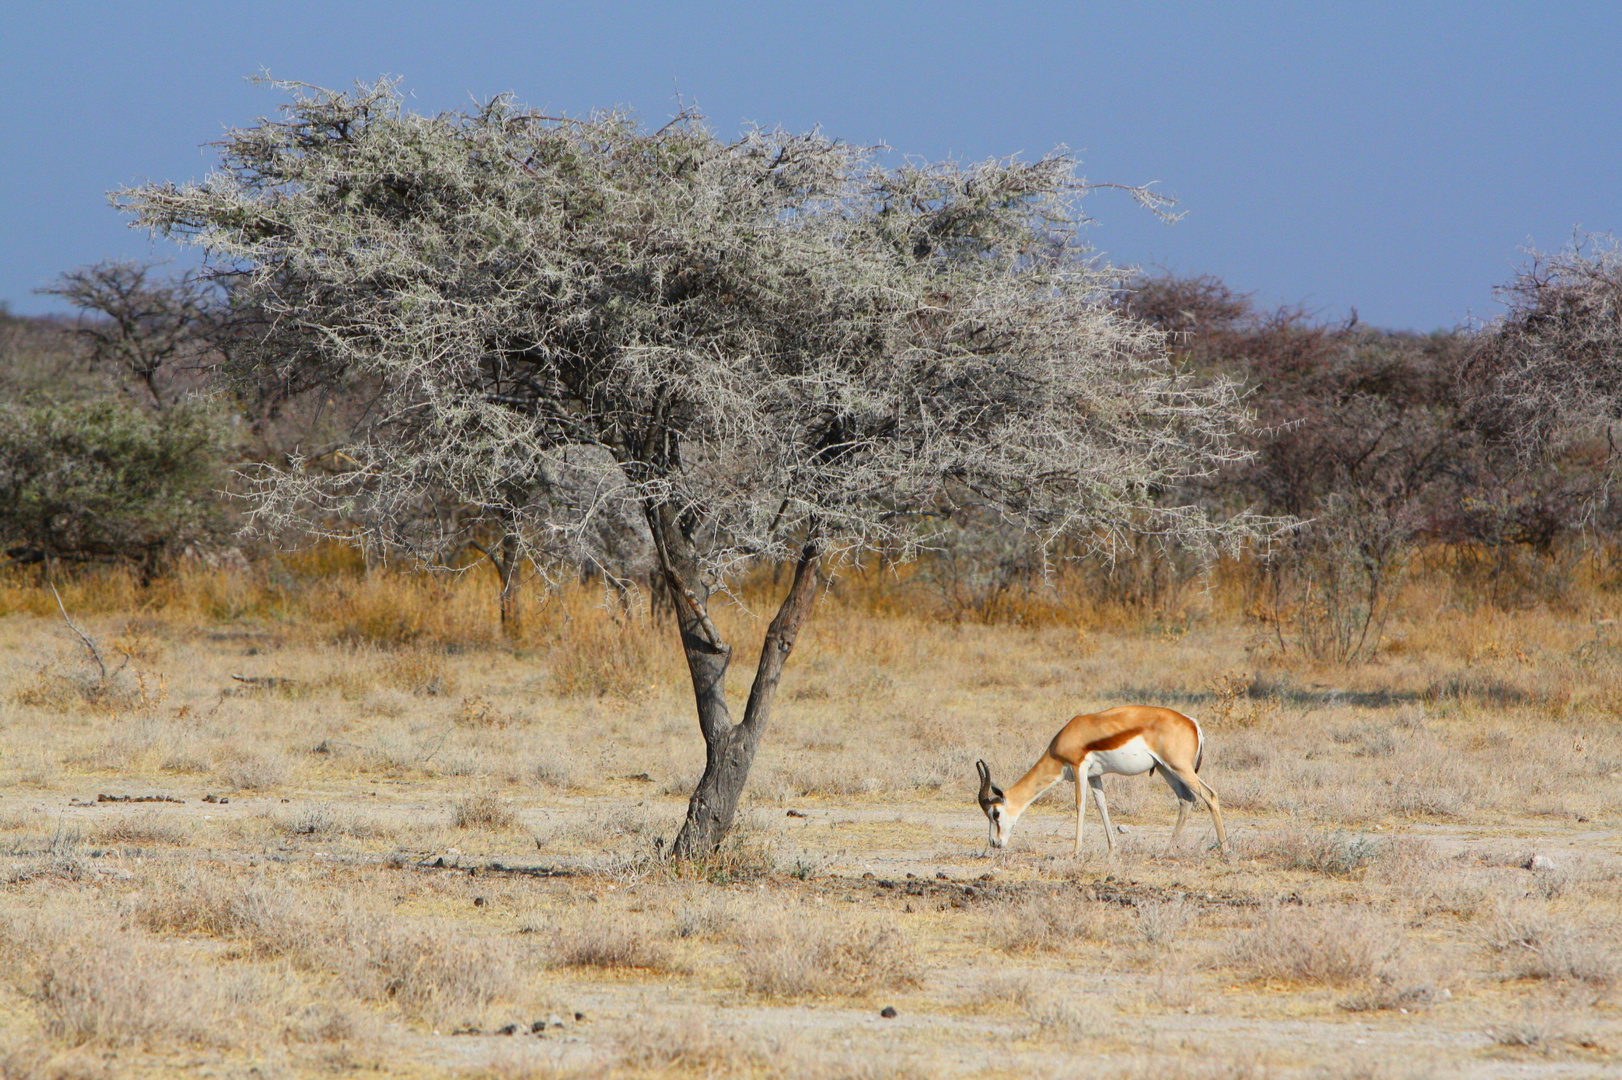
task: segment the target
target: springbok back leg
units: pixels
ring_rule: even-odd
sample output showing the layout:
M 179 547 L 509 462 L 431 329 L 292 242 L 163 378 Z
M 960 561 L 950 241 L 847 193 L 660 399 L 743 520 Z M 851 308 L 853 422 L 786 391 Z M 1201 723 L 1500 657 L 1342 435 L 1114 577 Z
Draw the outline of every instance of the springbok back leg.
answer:
M 1218 795 L 1215 791 L 1191 770 L 1175 769 L 1176 775 L 1188 787 L 1189 791 L 1204 801 L 1211 812 L 1218 838 L 1220 850 L 1225 854 L 1229 851 Z
M 1174 848 L 1187 823 L 1191 809 L 1195 806 L 1196 802 L 1191 793 L 1186 798 L 1182 792 L 1178 792 L 1178 812 L 1176 822 L 1168 844 L 1168 849 Z

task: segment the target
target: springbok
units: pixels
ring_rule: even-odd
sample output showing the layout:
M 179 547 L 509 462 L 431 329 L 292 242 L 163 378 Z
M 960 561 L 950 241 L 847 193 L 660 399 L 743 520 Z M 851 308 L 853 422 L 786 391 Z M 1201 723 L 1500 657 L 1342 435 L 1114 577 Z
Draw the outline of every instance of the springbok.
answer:
M 1075 854 L 1080 855 L 1084 812 L 1083 776 L 1091 789 L 1103 822 L 1109 852 L 1113 855 L 1114 841 L 1102 784 L 1103 774 L 1139 775 L 1159 770 L 1179 801 L 1179 812 L 1170 842 L 1174 845 L 1186 825 L 1190 809 L 1203 800 L 1212 813 L 1221 852 L 1229 852 L 1217 793 L 1197 775 L 1203 754 L 1203 734 L 1197 721 L 1173 710 L 1149 706 L 1129 705 L 1074 717 L 1054 736 L 1042 757 L 1006 794 L 992 783 L 989 767 L 982 759 L 976 763 L 981 782 L 978 800 L 990 823 L 989 845 L 1000 849 L 1007 844 L 1017 819 L 1042 792 L 1069 774 L 1075 778 L 1076 822 Z

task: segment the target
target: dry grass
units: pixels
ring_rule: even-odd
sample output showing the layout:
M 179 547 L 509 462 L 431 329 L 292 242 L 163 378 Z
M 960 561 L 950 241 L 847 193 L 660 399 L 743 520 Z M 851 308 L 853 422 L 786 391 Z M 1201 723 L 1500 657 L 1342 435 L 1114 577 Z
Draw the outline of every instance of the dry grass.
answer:
M 516 825 L 517 816 L 508 802 L 493 792 L 482 792 L 457 800 L 452 807 L 451 824 L 457 829 L 476 829 L 499 831 L 512 829 Z
M 652 972 L 672 970 L 670 952 L 660 937 L 653 920 L 640 914 L 621 909 L 608 911 L 590 910 L 578 912 L 546 930 L 554 964 L 563 967 L 610 969 L 634 969 Z
M 1033 593 L 938 618 L 920 568 L 838 581 L 801 634 L 732 839 L 713 859 L 673 867 L 661 861 L 703 762 L 674 633 L 586 588 L 529 607 L 522 634 L 501 641 L 488 576 L 410 579 L 319 550 L 259 570 L 185 574 L 146 590 L 115 574 L 67 583 L 62 596 L 91 634 L 131 653 L 128 696 L 92 702 L 70 684 L 85 662 L 27 578 L 0 579 L 0 1074 L 43 1077 L 193 1072 L 315 1074 L 854 1077 L 994 1074 L 1169 1077 L 1318 1076 L 1301 1045 L 1349 1076 L 1491 1075 L 1502 1057 L 1537 1055 L 1578 1074 L 1621 1042 L 1622 863 L 1610 841 L 1622 796 L 1622 601 L 1573 575 L 1559 605 L 1500 610 L 1419 575 L 1377 662 L 1347 670 L 1271 653 L 1232 576 L 1152 612 Z M 1014 779 L 1067 716 L 1131 699 L 1167 704 L 1199 716 L 1209 738 L 1203 772 L 1223 796 L 1234 853 L 1217 858 L 1208 815 L 1197 815 L 1178 850 L 1165 850 L 1176 804 L 1158 778 L 1107 778 L 1118 849 L 1108 858 L 1092 814 L 1082 857 L 1069 857 L 1073 807 L 1066 787 L 1032 806 L 1011 849 L 989 856 L 972 798 L 977 757 Z M 772 597 L 761 580 L 715 617 L 738 647 L 731 690 L 738 693 Z M 100 792 L 180 802 L 97 803 Z
M 1312 986 L 1344 987 L 1372 978 L 1380 966 L 1396 955 L 1403 945 L 1401 930 L 1363 905 L 1348 905 L 1304 910 L 1279 907 L 1270 908 L 1255 927 L 1238 935 L 1227 950 L 1224 962 L 1247 978 Z
M 853 926 L 828 919 L 773 911 L 754 915 L 738 934 L 739 964 L 747 991 L 779 999 L 823 995 L 861 996 L 881 991 L 911 988 L 920 984 L 921 969 L 913 948 L 903 932 L 893 926 Z
M 299 971 L 333 974 L 348 992 L 365 1001 L 394 1004 L 408 1017 L 444 1024 L 478 1014 L 493 1002 L 512 995 L 516 971 L 509 953 L 473 936 L 399 918 L 388 910 L 358 906 L 357 894 L 345 891 L 308 894 L 266 881 L 192 870 L 171 877 L 141 899 L 134 911 L 135 924 L 157 934 L 217 938 L 240 944 L 247 956 L 262 960 L 286 960 Z
M 1111 905 L 1102 904 L 1067 890 L 1039 893 L 999 904 L 989 917 L 986 934 L 987 945 L 1010 952 L 1031 951 L 1065 952 L 1107 939 L 1118 932 L 1120 913 L 1111 909 Z

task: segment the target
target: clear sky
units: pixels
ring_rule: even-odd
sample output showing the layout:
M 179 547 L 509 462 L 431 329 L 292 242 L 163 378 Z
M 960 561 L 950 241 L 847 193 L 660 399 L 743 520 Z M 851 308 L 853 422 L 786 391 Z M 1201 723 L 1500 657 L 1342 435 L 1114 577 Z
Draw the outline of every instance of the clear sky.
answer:
M 32 293 L 63 270 L 109 257 L 173 259 L 179 250 L 128 228 L 103 193 L 139 181 L 201 179 L 216 159 L 203 144 L 276 109 L 278 92 L 244 80 L 256 72 L 338 88 L 392 74 L 422 112 L 450 110 L 507 90 L 526 105 L 575 113 L 624 104 L 656 123 L 673 113 L 678 90 L 727 135 L 749 122 L 808 129 L 928 158 L 1039 155 L 1062 144 L 1080 156 L 1088 180 L 1135 184 L 1155 180 L 1187 216 L 1166 227 L 1118 193 L 1093 194 L 1091 242 L 1117 263 L 1216 275 L 1268 305 L 1289 302 L 1391 328 L 1429 330 L 1496 314 L 1492 288 L 1510 278 L 1525 246 L 1559 247 L 1577 231 L 1622 233 L 1622 3 L 1305 3 L 959 2 L 687 3 L 177 2 L 91 3 L 2 0 L 0 33 L 0 300 L 19 313 L 59 310 L 56 300 Z

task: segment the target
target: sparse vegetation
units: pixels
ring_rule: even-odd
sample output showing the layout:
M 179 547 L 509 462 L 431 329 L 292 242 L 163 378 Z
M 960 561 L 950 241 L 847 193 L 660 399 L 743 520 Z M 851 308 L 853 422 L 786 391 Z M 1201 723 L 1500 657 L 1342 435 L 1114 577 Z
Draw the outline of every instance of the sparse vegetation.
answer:
M 1209 589 L 1167 594 L 1184 607 L 1141 622 L 1062 577 L 1063 602 L 981 622 L 939 621 L 903 575 L 842 577 L 802 642 L 804 695 L 791 698 L 737 830 L 707 860 L 663 861 L 700 760 L 682 687 L 651 680 L 622 693 L 576 693 L 533 671 L 563 658 L 582 624 L 614 625 L 595 585 L 561 593 L 500 646 L 498 601 L 484 582 L 406 577 L 315 549 L 263 568 L 181 573 L 143 589 L 117 568 L 62 581 L 63 600 L 93 639 L 129 646 L 128 695 L 99 702 L 31 696 L 87 664 L 55 607 L 33 607 L 32 582 L 0 579 L 3 723 L 0 739 L 0 991 L 5 1068 L 42 1077 L 110 1051 L 129 1061 L 226 1061 L 257 1046 L 311 1071 L 337 1060 L 395 1070 L 399 1028 L 498 1077 L 558 1045 L 575 1048 L 544 1068 L 564 1075 L 722 1069 L 778 1076 L 937 1075 L 990 1031 L 1020 1068 L 1069 1070 L 1082 1047 L 1136 1075 L 1298 1074 L 1284 1030 L 1394 1047 L 1436 1073 L 1468 1073 L 1480 1054 L 1596 1055 L 1622 1038 L 1614 1019 L 1622 962 L 1613 942 L 1622 865 L 1601 840 L 1622 810 L 1622 666 L 1596 662 L 1622 609 L 1596 576 L 1556 606 L 1513 612 L 1455 601 L 1449 584 L 1411 579 L 1378 662 L 1349 668 L 1273 651 L 1225 569 Z M 1032 808 L 1012 849 L 989 858 L 973 797 L 977 756 L 1030 757 L 1064 716 L 1121 700 L 1157 700 L 1200 716 L 1209 737 L 1203 769 L 1224 794 L 1234 851 L 1225 862 L 1203 840 L 1164 850 L 1175 809 L 1152 785 L 1109 777 L 1118 853 L 1107 861 L 1097 835 L 1071 860 L 1069 790 Z M 422 612 L 432 630 L 398 643 L 348 641 L 342 630 L 385 596 L 389 610 Z M 670 650 L 649 625 L 615 627 L 617 650 Z M 701 1017 L 653 1006 L 673 986 L 708 1003 Z M 1204 1040 L 1197 1070 L 1178 1051 L 1193 1015 Z M 830 1058 L 827 1031 L 852 1041 Z M 218 621 L 220 596 L 243 614 Z M 992 654 L 1006 678 L 983 677 Z M 743 606 L 717 616 L 749 623 Z

